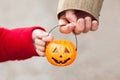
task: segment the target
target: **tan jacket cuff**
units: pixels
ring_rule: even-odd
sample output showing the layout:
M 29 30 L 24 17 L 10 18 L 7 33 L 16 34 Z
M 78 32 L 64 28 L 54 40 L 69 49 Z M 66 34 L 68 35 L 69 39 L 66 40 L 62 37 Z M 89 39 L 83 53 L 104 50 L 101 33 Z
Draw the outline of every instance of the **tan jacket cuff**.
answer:
M 67 10 L 71 9 L 84 11 L 90 14 L 96 19 L 98 20 L 100 15 L 101 8 L 102 6 L 103 0 L 59 0 L 58 8 L 57 15 L 58 15 L 62 12 L 66 10 Z

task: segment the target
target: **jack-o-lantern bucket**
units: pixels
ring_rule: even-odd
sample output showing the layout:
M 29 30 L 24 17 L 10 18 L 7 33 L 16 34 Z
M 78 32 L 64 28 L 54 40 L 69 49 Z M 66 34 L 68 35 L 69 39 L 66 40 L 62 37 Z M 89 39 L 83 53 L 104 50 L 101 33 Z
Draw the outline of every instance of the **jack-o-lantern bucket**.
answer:
M 46 57 L 49 63 L 50 63 L 56 66 L 65 66 L 69 65 L 75 60 L 76 56 L 77 48 L 76 47 L 78 46 L 74 47 L 76 46 L 71 42 L 66 40 L 55 40 L 51 42 L 46 45 Z M 75 44 L 77 45 L 77 43 Z M 77 42 L 77 39 L 76 40 Z

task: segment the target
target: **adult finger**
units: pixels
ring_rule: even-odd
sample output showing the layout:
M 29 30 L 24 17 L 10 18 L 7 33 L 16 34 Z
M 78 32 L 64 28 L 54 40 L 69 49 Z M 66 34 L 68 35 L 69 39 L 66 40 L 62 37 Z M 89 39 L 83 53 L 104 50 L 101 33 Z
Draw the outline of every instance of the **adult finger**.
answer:
M 64 18 L 60 18 L 58 21 L 59 28 L 60 27 L 64 26 L 69 23 L 68 22 L 65 18 Z
M 60 32 L 67 34 L 73 31 L 75 27 L 75 24 L 74 23 L 71 23 L 67 24 L 64 26 L 59 27 Z
M 98 29 L 98 25 L 99 25 L 97 21 L 95 20 L 91 22 L 93 23 L 92 24 L 91 31 L 94 31 Z
M 77 21 L 77 17 L 74 10 L 69 10 L 67 11 L 66 11 L 65 15 L 66 19 L 70 22 L 76 22 Z
M 85 28 L 83 32 L 86 33 L 87 32 L 91 29 L 92 25 L 92 21 L 91 17 L 85 17 Z
M 58 25 L 59 29 L 59 31 L 63 33 L 65 32 L 64 29 L 64 28 L 66 25 L 67 23 L 68 25 L 68 21 L 64 18 L 61 17 L 59 20 L 59 25 L 58 23 L 59 27 Z
M 80 34 L 82 31 L 83 33 L 83 31 L 85 27 L 85 20 L 82 18 L 78 19 L 78 20 L 76 24 L 76 28 L 75 26 L 74 33 L 76 34 Z

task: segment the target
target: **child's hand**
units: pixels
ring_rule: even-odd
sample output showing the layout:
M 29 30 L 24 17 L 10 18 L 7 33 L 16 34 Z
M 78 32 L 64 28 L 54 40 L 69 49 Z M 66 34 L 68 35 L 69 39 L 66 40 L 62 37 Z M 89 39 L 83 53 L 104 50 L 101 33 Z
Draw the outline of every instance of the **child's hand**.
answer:
M 51 34 L 48 35 L 48 33 L 39 29 L 35 29 L 32 33 L 32 37 L 34 46 L 36 51 L 38 54 L 38 55 L 43 56 L 45 56 L 45 47 L 46 43 L 52 41 L 53 40 L 53 36 L 49 35 Z

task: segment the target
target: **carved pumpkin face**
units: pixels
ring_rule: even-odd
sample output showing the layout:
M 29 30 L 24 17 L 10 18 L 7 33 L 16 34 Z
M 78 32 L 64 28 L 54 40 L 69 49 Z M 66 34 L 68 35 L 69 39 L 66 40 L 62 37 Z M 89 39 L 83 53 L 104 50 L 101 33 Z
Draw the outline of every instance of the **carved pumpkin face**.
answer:
M 75 60 L 76 56 L 76 51 L 75 47 L 72 42 L 71 42 L 64 40 L 56 40 L 54 41 L 49 43 L 46 47 L 46 57 L 49 62 L 54 65 L 59 66 L 66 66 L 70 64 Z

